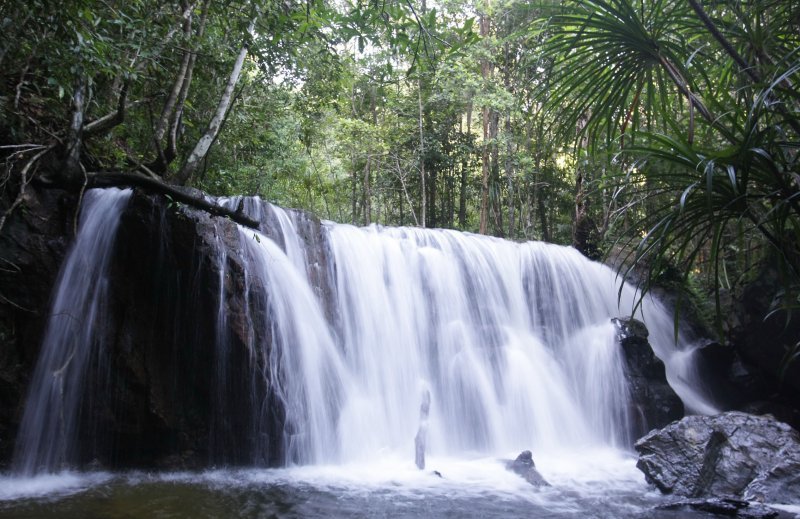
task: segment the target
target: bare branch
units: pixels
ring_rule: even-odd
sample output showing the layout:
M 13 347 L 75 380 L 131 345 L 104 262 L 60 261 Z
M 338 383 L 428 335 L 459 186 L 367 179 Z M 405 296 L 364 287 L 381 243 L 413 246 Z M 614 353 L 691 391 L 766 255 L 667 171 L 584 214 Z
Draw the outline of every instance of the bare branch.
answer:
M 167 195 L 174 200 L 204 211 L 215 216 L 226 217 L 244 226 L 255 229 L 259 229 L 259 222 L 247 216 L 240 209 L 234 210 L 223 207 L 203 198 L 192 195 L 174 186 L 169 185 L 157 179 L 138 174 L 122 172 L 88 172 L 86 182 L 86 188 L 127 186 L 140 188 L 153 193 Z
M 143 103 L 143 99 L 134 102 L 129 105 L 126 104 L 129 83 L 127 80 L 123 85 L 121 90 L 116 111 L 108 114 L 83 126 L 83 135 L 86 137 L 101 134 L 110 130 L 124 121 L 127 108 Z
M 23 202 L 27 185 L 32 181 L 28 177 L 28 172 L 35 163 L 56 146 L 54 145 L 50 145 L 32 157 L 25 165 L 20 172 L 20 176 L 21 178 L 19 192 L 13 203 L 11 205 L 0 218 L 0 232 L 1 232 L 9 215 Z

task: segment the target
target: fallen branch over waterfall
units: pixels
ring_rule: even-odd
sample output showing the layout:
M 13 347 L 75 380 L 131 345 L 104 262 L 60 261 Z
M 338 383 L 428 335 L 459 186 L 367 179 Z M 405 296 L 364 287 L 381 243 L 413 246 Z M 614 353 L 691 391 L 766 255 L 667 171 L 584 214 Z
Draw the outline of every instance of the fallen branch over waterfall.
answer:
M 86 188 L 123 187 L 136 187 L 152 193 L 168 196 L 173 200 L 203 211 L 215 216 L 226 217 L 239 224 L 252 229 L 259 229 L 259 222 L 245 215 L 241 206 L 233 210 L 216 204 L 203 197 L 192 194 L 183 189 L 167 184 L 156 178 L 144 176 L 140 174 L 124 172 L 89 172 L 86 176 Z M 47 184 L 54 187 L 58 184 Z

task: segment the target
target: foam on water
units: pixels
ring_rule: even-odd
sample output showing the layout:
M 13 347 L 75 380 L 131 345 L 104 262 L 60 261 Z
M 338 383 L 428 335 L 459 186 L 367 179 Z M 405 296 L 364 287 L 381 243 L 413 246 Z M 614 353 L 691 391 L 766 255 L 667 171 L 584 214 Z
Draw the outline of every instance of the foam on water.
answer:
M 104 472 L 84 473 L 66 471 L 59 473 L 43 474 L 35 476 L 24 477 L 14 476 L 0 476 L 0 501 L 13 501 L 23 499 L 40 498 L 44 497 L 53 498 L 59 498 L 83 492 L 109 481 L 114 477 L 111 473 Z

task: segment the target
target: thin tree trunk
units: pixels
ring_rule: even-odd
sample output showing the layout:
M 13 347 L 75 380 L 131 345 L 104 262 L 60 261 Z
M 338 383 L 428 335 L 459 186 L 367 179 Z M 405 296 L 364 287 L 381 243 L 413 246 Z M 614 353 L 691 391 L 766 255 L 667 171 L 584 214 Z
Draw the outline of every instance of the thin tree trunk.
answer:
M 491 149 L 490 186 L 490 203 L 492 215 L 494 223 L 494 232 L 497 236 L 504 237 L 504 229 L 502 211 L 502 203 L 500 189 L 500 180 L 499 175 L 500 171 L 499 158 L 499 148 L 497 140 L 499 131 L 499 122 L 500 116 L 499 112 L 491 109 L 490 129 Z
M 72 179 L 80 169 L 80 163 L 82 147 L 82 137 L 85 108 L 84 109 L 85 97 L 86 81 L 82 75 L 77 80 L 74 93 L 72 97 L 72 107 L 73 107 L 67 142 L 67 155 L 65 165 L 66 174 L 68 178 Z
M 243 44 L 218 105 L 216 112 L 204 134 L 197 143 L 178 175 L 179 183 L 184 184 L 190 179 L 202 161 L 206 156 L 212 144 L 216 138 L 223 121 L 231 104 L 235 87 L 239 79 L 245 58 L 248 52 L 247 44 Z M 252 20 L 248 28 L 248 33 L 252 35 L 255 25 L 255 20 Z
M 482 106 L 482 134 L 483 138 L 482 161 L 482 177 L 481 190 L 480 213 L 479 234 L 486 234 L 488 225 L 489 185 L 490 160 L 489 149 L 489 138 L 490 110 L 489 106 Z M 490 21 L 487 14 L 482 13 L 479 20 L 480 34 L 481 38 L 485 38 L 489 35 L 490 27 Z M 482 58 L 480 66 L 483 80 L 487 82 L 491 74 L 491 63 L 487 58 Z
M 364 225 L 370 225 L 372 216 L 371 213 L 371 196 L 370 183 L 371 173 L 370 169 L 372 156 L 368 153 L 366 160 L 364 171 L 363 188 L 363 196 L 362 203 L 364 215 Z
M 187 74 L 193 52 L 187 49 L 184 53 L 182 61 L 179 70 L 169 94 L 163 106 L 161 115 L 158 120 L 154 132 L 154 141 L 160 146 L 168 127 L 169 121 L 177 102 Z M 184 45 L 189 44 L 192 32 L 192 22 L 191 9 L 183 24 L 184 40 Z M 188 9 L 189 5 L 183 1 L 183 6 Z
M 542 234 L 542 240 L 550 243 L 551 239 L 547 222 L 547 209 L 545 205 L 543 197 L 539 196 L 537 203 L 539 211 L 540 222 Z
M 167 146 L 166 155 L 170 162 L 177 156 L 177 138 L 178 130 L 181 124 L 183 112 L 193 76 L 193 72 L 197 56 L 197 50 L 192 50 L 187 71 L 186 72 L 175 109 L 173 114 L 167 139 Z M 203 4 L 200 25 L 196 36 L 197 40 L 202 40 L 207 19 L 209 0 L 205 0 Z
M 462 159 L 459 199 L 459 227 L 463 230 L 466 225 L 466 196 L 468 176 L 469 155 L 465 154 Z M 473 109 L 471 98 L 468 102 L 467 109 L 466 133 L 461 132 L 462 141 L 465 145 L 468 140 L 467 136 L 471 134 L 472 115 Z
M 426 180 L 425 161 L 425 151 L 424 138 L 423 119 L 424 111 L 422 93 L 422 80 L 420 76 L 418 80 L 418 97 L 419 121 L 420 165 L 421 197 L 421 227 L 426 228 L 427 202 Z
M 515 203 L 514 196 L 512 161 L 511 116 L 508 114 L 505 121 L 506 141 L 506 155 L 504 164 L 507 181 L 508 197 L 508 236 L 511 237 L 514 235 L 515 220 L 514 203 Z

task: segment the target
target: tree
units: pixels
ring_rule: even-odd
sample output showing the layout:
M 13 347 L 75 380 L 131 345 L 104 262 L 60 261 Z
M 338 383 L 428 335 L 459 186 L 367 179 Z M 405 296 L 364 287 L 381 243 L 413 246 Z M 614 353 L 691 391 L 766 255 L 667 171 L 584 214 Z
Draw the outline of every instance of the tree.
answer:
M 776 259 L 784 274 L 785 289 L 776 294 L 776 303 L 796 302 L 800 268 L 800 186 L 798 182 L 798 83 L 800 71 L 797 50 L 800 39 L 796 31 L 797 7 L 790 2 L 719 2 L 707 13 L 698 2 L 662 1 L 642 4 L 623 0 L 573 0 L 543 23 L 546 52 L 556 55 L 554 70 L 548 77 L 550 95 L 541 88 L 539 96 L 551 112 L 562 114 L 555 128 L 563 139 L 582 117 L 587 121 L 578 138 L 587 138 L 589 151 L 609 168 L 604 187 L 614 191 L 618 217 L 627 218 L 638 205 L 641 209 L 635 231 L 621 237 L 639 239 L 627 269 L 646 265 L 649 275 L 642 281 L 645 292 L 657 277 L 675 264 L 686 278 L 698 268 L 709 273 L 719 316 L 721 284 L 733 276 L 732 286 L 741 286 L 752 274 L 752 269 L 739 269 L 735 251 L 748 252 L 752 263 Z

